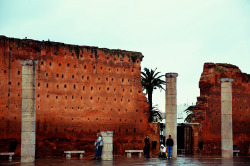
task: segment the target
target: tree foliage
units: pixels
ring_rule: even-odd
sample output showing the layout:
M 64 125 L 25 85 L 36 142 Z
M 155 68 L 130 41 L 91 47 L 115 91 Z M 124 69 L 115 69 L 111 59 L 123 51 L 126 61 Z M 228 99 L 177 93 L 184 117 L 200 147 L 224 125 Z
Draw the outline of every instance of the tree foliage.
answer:
M 160 72 L 156 72 L 157 68 L 154 70 L 149 70 L 148 68 L 144 68 L 144 71 L 141 72 L 141 83 L 143 87 L 143 90 L 146 90 L 146 94 L 148 95 L 148 102 L 150 106 L 149 111 L 150 111 L 150 115 L 149 122 L 153 121 L 152 120 L 153 113 L 156 113 L 153 110 L 152 102 L 152 98 L 153 90 L 159 88 L 161 90 L 166 90 L 162 87 L 167 83 L 163 80 L 161 80 L 161 76 L 162 77 L 165 75 L 161 75 Z
M 195 106 L 190 106 L 185 110 L 183 111 L 186 112 L 188 114 L 184 121 L 188 123 L 190 123 L 191 122 L 192 114 L 194 111 Z

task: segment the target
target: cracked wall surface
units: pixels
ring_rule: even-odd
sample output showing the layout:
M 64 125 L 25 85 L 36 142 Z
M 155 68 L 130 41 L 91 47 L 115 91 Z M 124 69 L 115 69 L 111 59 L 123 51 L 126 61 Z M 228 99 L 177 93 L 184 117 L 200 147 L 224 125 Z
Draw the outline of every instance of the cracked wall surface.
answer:
M 20 155 L 21 122 L 22 102 L 22 67 L 20 64 L 20 59 L 33 59 L 38 60 L 36 79 L 36 156 L 58 156 L 63 155 L 63 150 L 85 150 L 87 154 L 94 154 L 94 141 L 96 138 L 96 133 L 102 131 L 114 131 L 114 154 L 124 154 L 124 149 L 143 149 L 145 136 L 156 132 L 147 121 L 149 117 L 147 100 L 144 93 L 142 93 L 141 76 L 141 68 L 140 64 L 143 57 L 142 53 L 122 50 L 114 50 L 103 48 L 85 46 L 69 45 L 62 43 L 47 41 L 38 41 L 27 39 L 19 39 L 0 36 L 0 142 L 0 151 L 7 151 L 16 147 L 16 154 Z

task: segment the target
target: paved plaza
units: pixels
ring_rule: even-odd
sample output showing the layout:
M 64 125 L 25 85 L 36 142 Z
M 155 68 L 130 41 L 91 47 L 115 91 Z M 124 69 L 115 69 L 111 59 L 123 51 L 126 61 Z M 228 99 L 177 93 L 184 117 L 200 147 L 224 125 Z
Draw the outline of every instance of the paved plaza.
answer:
M 13 166 L 81 166 L 85 165 L 90 166 L 94 165 L 101 166 L 135 166 L 133 165 L 140 166 L 144 165 L 149 166 L 172 166 L 176 165 L 180 166 L 185 165 L 191 166 L 206 165 L 229 166 L 249 166 L 250 164 L 250 156 L 246 157 L 238 156 L 240 157 L 235 157 L 232 159 L 223 159 L 222 157 L 202 156 L 203 157 L 197 156 L 180 156 L 175 160 L 162 159 L 154 158 L 149 158 L 149 159 L 142 157 L 143 158 L 139 158 L 136 156 L 132 156 L 132 158 L 119 157 L 115 157 L 114 160 L 110 161 L 92 161 L 90 157 L 82 159 L 73 158 L 69 160 L 64 158 L 42 159 L 36 159 L 35 163 L 26 163 L 24 164 L 19 161 L 14 160 L 10 162 L 6 160 L 0 160 L 0 165 Z

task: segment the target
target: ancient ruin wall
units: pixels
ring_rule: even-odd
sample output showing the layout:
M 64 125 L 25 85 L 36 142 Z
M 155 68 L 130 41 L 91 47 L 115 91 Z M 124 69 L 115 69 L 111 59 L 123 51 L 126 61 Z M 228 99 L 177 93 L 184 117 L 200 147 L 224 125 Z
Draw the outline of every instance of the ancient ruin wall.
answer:
M 145 135 L 156 132 L 148 125 L 148 106 L 145 95 L 142 93 L 140 64 L 143 57 L 141 53 L 93 47 L 72 45 L 47 41 L 37 41 L 26 39 L 22 40 L 0 36 L 0 146 L 0 151 L 8 151 L 15 148 L 15 143 L 17 143 L 16 154 L 20 156 L 21 123 L 22 101 L 22 67 L 20 63 L 20 59 L 34 59 L 39 60 L 37 67 L 36 84 L 36 156 L 50 156 L 63 155 L 64 150 L 84 149 L 87 154 L 93 154 L 94 141 L 96 138 L 96 133 L 102 131 L 114 131 L 114 154 L 123 154 L 125 149 L 143 149 Z
M 250 114 L 250 75 L 248 74 L 242 73 L 240 69 L 236 66 L 230 64 L 210 63 L 205 63 L 204 66 L 203 72 L 201 76 L 199 84 L 200 90 L 200 97 L 197 98 L 197 102 L 194 113 L 195 115 L 195 122 L 201 123 L 201 130 L 199 131 L 200 135 L 199 142 L 204 142 L 203 148 L 202 152 L 208 154 L 221 154 L 221 84 L 219 80 L 221 78 L 233 78 L 234 80 L 232 83 L 232 113 L 233 119 L 233 145 L 238 145 L 241 153 L 250 153 L 249 148 L 250 150 L 250 120 L 249 122 Z

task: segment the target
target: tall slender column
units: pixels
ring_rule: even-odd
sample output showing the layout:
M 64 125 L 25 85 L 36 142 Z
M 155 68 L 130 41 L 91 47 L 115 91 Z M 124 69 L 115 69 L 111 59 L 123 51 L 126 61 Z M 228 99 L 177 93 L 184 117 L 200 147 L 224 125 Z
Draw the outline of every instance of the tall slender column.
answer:
M 225 158 L 233 158 L 233 140 L 232 121 L 232 85 L 233 79 L 231 78 L 222 78 L 220 79 L 221 85 L 221 143 L 222 157 Z
M 174 142 L 173 150 L 172 154 L 172 158 L 177 158 L 177 100 L 176 83 L 176 79 L 178 75 L 177 73 L 166 73 L 166 106 L 165 110 L 166 116 L 165 127 L 166 125 L 165 136 L 166 140 L 170 134 Z
M 20 60 L 20 62 L 22 66 L 22 115 L 21 136 L 21 162 L 34 162 L 35 158 L 35 140 L 36 130 L 35 132 L 36 126 L 36 66 L 38 62 L 37 60 L 33 60 L 27 59 L 29 60 Z

